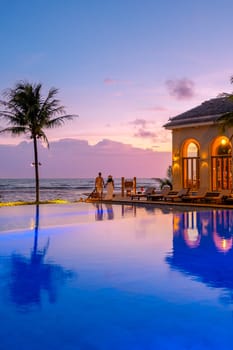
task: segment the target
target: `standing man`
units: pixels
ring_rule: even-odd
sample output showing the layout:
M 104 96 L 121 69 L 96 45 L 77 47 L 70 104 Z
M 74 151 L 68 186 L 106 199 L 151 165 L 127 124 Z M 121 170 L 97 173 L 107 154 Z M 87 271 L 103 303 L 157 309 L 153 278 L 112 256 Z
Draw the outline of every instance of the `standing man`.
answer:
M 103 180 L 102 175 L 100 171 L 98 174 L 98 175 L 95 180 L 95 188 L 99 198 L 102 200 L 103 194 L 104 182 L 104 178 Z

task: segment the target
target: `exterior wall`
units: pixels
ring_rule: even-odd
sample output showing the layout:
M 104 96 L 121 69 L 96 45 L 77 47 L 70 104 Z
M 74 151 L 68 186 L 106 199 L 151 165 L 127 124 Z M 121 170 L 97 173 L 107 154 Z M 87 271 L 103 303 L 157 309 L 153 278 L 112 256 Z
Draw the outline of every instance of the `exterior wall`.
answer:
M 172 132 L 172 157 L 173 163 L 172 167 L 173 171 L 173 186 L 174 190 L 178 190 L 184 187 L 183 180 L 182 167 L 183 147 L 187 140 L 191 140 L 195 142 L 199 145 L 200 153 L 200 187 L 206 187 L 211 191 L 211 148 L 214 141 L 217 137 L 221 136 L 225 136 L 229 138 L 232 136 L 233 130 L 228 129 L 224 134 L 220 134 L 220 131 L 217 125 L 213 125 L 209 126 L 204 126 L 190 127 L 179 129 L 174 129 Z

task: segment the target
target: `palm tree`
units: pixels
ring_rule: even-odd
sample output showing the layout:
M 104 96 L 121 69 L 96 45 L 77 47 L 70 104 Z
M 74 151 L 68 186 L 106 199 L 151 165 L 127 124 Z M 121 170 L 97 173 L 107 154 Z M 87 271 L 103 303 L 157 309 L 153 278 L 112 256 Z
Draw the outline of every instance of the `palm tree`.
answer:
M 221 128 L 221 131 L 225 132 L 226 129 L 229 128 L 233 127 L 233 112 L 227 112 L 218 118 L 217 121 L 219 124 Z M 224 93 L 219 96 L 225 97 L 229 99 L 229 101 L 233 102 L 233 93 L 229 94 L 230 93 Z M 230 80 L 233 85 L 233 75 L 230 79 Z M 232 134 L 231 138 L 231 140 L 233 136 Z
M 10 133 L 14 136 L 17 136 L 28 133 L 33 142 L 34 152 L 35 179 L 36 185 L 36 203 L 39 203 L 39 171 L 38 167 L 40 164 L 38 161 L 38 153 L 37 140 L 43 140 L 49 148 L 49 143 L 44 130 L 60 126 L 65 122 L 65 120 L 71 119 L 75 116 L 69 115 L 60 115 L 65 113 L 64 107 L 61 105 L 59 100 L 54 97 L 59 91 L 55 88 L 51 88 L 48 93 L 47 97 L 42 97 L 42 84 L 31 84 L 25 81 L 16 84 L 14 88 L 6 90 L 4 94 L 5 100 L 0 100 L 0 104 L 4 110 L 0 110 L 0 116 L 7 121 L 9 127 L 0 130 L 0 133 Z
M 173 185 L 172 187 L 172 168 L 170 165 L 167 170 L 167 177 L 165 178 L 153 178 L 155 181 L 159 183 L 161 190 L 164 186 L 168 186 L 172 189 Z

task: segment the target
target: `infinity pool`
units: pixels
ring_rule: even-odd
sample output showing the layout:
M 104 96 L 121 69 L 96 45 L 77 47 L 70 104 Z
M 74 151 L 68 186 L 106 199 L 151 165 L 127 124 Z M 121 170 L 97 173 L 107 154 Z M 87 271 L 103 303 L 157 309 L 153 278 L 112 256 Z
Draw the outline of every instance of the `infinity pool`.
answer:
M 1 316 L 0 337 L 0 350 L 29 350 L 151 350 L 184 349 L 195 350 L 199 349 L 224 350 L 232 349 L 233 319 L 233 251 L 232 247 L 233 225 L 233 210 L 193 210 L 179 211 L 177 208 L 121 205 L 94 205 L 89 202 L 69 205 L 51 205 L 11 207 L 0 207 L 0 312 Z

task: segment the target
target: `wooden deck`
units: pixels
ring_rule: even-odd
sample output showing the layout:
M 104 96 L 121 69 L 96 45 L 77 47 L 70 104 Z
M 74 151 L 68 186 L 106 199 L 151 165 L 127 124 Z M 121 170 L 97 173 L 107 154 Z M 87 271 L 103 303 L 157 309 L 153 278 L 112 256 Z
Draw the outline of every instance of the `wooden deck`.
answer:
M 126 196 L 122 197 L 120 193 L 116 193 L 114 197 L 111 201 L 102 199 L 101 202 L 105 203 L 120 204 L 133 204 L 137 205 L 138 204 L 158 206 L 164 205 L 165 206 L 179 207 L 202 208 L 206 208 L 227 209 L 233 209 L 233 200 L 232 203 L 217 203 L 209 202 L 211 203 L 199 202 L 194 202 L 196 203 L 188 202 L 182 202 L 182 200 L 172 201 L 158 199 L 160 200 L 147 200 L 146 198 L 142 198 L 138 199 L 134 198 L 133 201 L 130 196 Z M 100 200 L 96 199 L 89 199 L 86 201 L 95 202 L 100 202 Z

